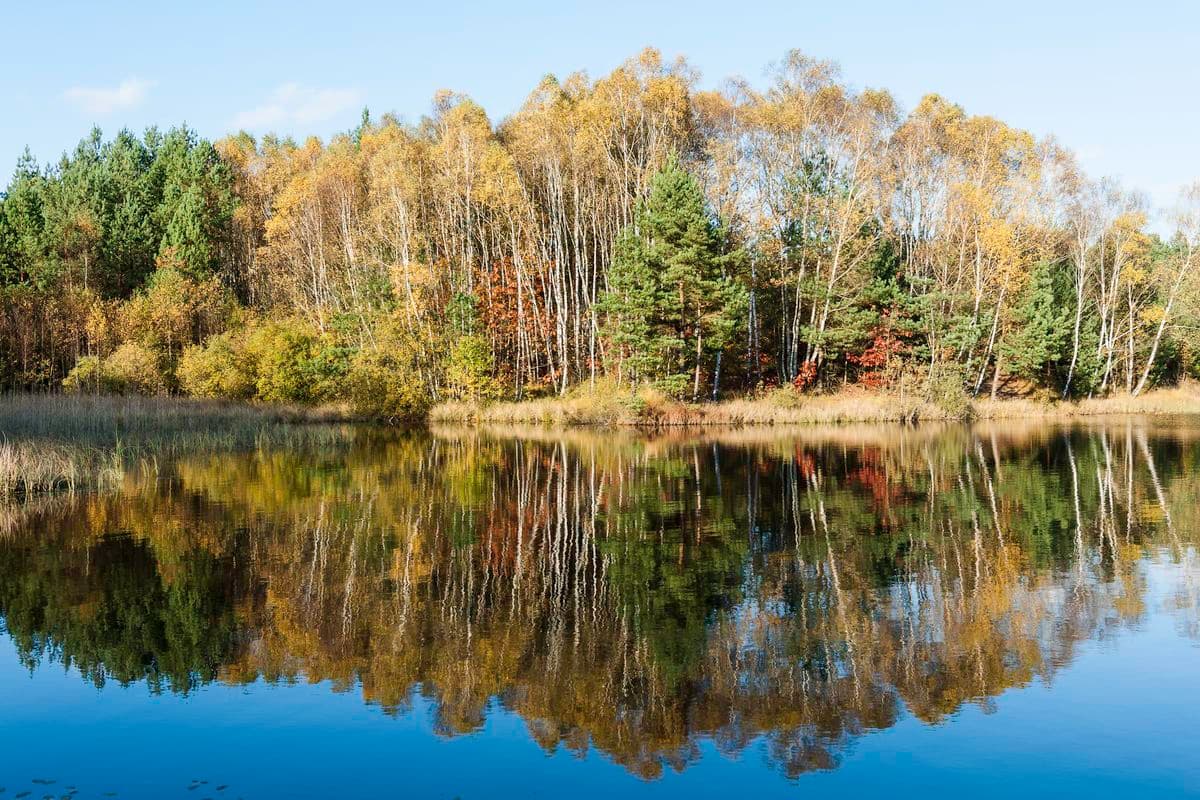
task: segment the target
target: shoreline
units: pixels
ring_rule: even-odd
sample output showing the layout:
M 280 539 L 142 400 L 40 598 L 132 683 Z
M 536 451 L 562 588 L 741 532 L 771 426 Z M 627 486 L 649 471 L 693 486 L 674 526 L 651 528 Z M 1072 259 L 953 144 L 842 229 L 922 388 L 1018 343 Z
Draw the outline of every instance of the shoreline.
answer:
M 650 392 L 635 395 L 575 390 L 564 395 L 519 401 L 443 401 L 432 406 L 424 417 L 394 418 L 364 416 L 341 404 L 304 405 L 206 399 L 186 396 L 92 395 L 17 393 L 0 395 L 0 433 L 9 438 L 50 436 L 57 439 L 125 437 L 131 434 L 240 432 L 267 426 L 375 425 L 398 428 L 508 424 L 563 427 L 680 428 L 838 424 L 943 422 L 948 423 L 1013 419 L 1048 420 L 1127 415 L 1164 416 L 1200 416 L 1200 383 L 1191 382 L 1177 387 L 1155 389 L 1138 396 L 1120 395 L 1071 401 L 1050 401 L 1019 397 L 966 400 L 947 406 L 886 393 L 852 390 L 826 395 L 798 395 L 789 391 L 711 402 L 685 403 Z
M 528 436 L 570 430 L 620 432 L 640 436 L 677 432 L 678 436 L 771 435 L 804 428 L 834 430 L 867 426 L 909 431 L 916 422 L 942 428 L 987 421 L 1053 421 L 1124 416 L 1200 417 L 1200 385 L 1188 384 L 1177 388 L 1156 390 L 1139 397 L 1122 396 L 1063 403 L 1049 403 L 1026 399 L 985 400 L 948 407 L 884 394 L 850 391 L 824 396 L 777 392 L 769 396 L 702 404 L 684 404 L 647 392 L 639 396 L 574 392 L 562 397 L 494 404 L 444 403 L 432 408 L 423 425 L 401 425 L 393 421 L 358 418 L 339 407 L 294 407 L 170 397 L 38 395 L 0 396 L 0 500 L 118 484 L 129 467 L 155 474 L 160 456 L 183 453 L 218 452 L 257 447 L 267 442 L 299 447 L 339 440 L 356 423 L 398 429 L 418 426 L 438 436 L 439 429 L 484 433 L 501 429 Z
M 782 401 L 778 395 L 756 398 L 735 399 L 711 403 L 682 403 L 657 397 L 642 398 L 614 395 L 581 394 L 522 401 L 485 404 L 465 402 L 443 402 L 432 407 L 427 418 L 428 425 L 536 425 L 556 427 L 689 428 L 755 426 L 778 426 L 864 423 L 968 422 L 977 420 L 1040 419 L 1047 420 L 1126 415 L 1166 416 L 1200 415 L 1200 387 L 1193 385 L 1151 391 L 1139 396 L 1122 395 L 1073 401 L 1050 402 L 1025 398 L 979 399 L 951 409 L 928 401 L 906 399 L 896 395 L 862 392 L 847 392 L 831 395 L 793 395 Z

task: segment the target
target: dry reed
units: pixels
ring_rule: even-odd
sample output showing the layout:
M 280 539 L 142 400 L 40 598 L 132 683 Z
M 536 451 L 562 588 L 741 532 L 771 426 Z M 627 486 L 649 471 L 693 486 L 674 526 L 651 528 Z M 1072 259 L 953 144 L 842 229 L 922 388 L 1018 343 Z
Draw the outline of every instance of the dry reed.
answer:
M 267 443 L 292 444 L 339 438 L 340 432 L 333 426 L 311 426 L 294 424 L 336 420 L 326 412 L 279 407 L 172 398 L 12 394 L 0 397 L 0 497 L 30 497 L 38 493 L 106 488 L 119 484 L 126 471 L 137 466 L 142 472 L 157 473 L 158 458 L 184 453 L 257 447 Z
M 1107 415 L 1179 415 L 1200 414 L 1200 390 L 1194 384 L 1176 388 L 1155 390 L 1139 397 L 1117 396 L 1070 402 L 1045 402 L 1027 399 L 980 399 L 951 408 L 923 400 L 863 391 L 848 391 L 836 394 L 807 396 L 786 392 L 713 403 L 686 404 L 647 393 L 636 395 L 596 392 L 575 392 L 562 397 L 488 404 L 449 402 L 436 405 L 429 414 L 430 422 L 437 425 L 461 424 L 579 426 L 627 426 L 660 427 L 723 425 L 727 426 L 946 421 L 977 419 L 1055 418 Z

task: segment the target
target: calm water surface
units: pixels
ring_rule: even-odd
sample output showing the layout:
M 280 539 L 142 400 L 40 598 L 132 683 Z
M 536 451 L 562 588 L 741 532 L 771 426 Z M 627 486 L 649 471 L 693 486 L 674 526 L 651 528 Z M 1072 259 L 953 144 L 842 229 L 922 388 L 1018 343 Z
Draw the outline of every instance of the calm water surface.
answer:
M 0 508 L 0 797 L 244 798 L 755 797 L 926 795 L 1099 797 L 1200 796 L 1200 422 L 1133 419 L 1071 427 L 1028 425 L 722 432 L 699 436 L 523 431 L 396 433 L 351 429 L 330 445 L 188 457 L 128 475 L 120 492 L 41 498 Z

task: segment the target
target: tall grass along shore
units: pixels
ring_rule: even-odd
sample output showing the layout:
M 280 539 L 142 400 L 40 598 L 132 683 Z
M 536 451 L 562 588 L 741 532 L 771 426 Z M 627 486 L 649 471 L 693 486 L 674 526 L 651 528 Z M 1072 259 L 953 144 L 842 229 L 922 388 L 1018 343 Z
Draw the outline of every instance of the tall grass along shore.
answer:
M 156 472 L 158 459 L 186 453 L 228 450 L 271 444 L 295 444 L 334 439 L 341 435 L 333 426 L 305 424 L 339 421 L 336 414 L 308 409 L 162 397 L 13 394 L 0 397 L 0 497 L 27 497 L 47 491 L 103 488 L 117 483 L 130 468 Z
M 594 426 L 613 425 L 654 427 L 720 425 L 791 425 L 860 422 L 904 422 L 1020 418 L 1060 418 L 1120 414 L 1180 415 L 1200 413 L 1200 386 L 1190 383 L 1176 388 L 1156 390 L 1136 397 L 1127 395 L 1060 402 L 1025 399 L 975 399 L 955 398 L 939 401 L 866 391 L 845 391 L 837 394 L 804 396 L 787 389 L 756 397 L 701 404 L 680 403 L 653 391 L 633 395 L 579 390 L 563 396 L 518 402 L 479 403 L 447 402 L 434 406 L 428 418 L 433 423 L 543 424 L 557 426 Z
M 29 498 L 40 493 L 114 487 L 132 470 L 156 475 L 159 459 L 190 453 L 272 446 L 310 446 L 345 440 L 347 416 L 336 410 L 162 397 L 12 394 L 0 397 L 0 498 Z M 1156 390 L 1137 397 L 1121 396 L 1066 402 L 1047 402 L 1029 399 L 967 400 L 958 396 L 936 400 L 856 390 L 827 395 L 801 395 L 787 388 L 755 397 L 711 403 L 682 403 L 656 391 L 620 392 L 605 384 L 590 391 L 582 387 L 563 396 L 515 402 L 446 402 L 432 407 L 427 420 L 431 425 L 529 425 L 554 427 L 611 426 L 651 428 L 681 428 L 707 426 L 778 426 L 852 423 L 951 422 L 972 419 L 1049 419 L 1119 414 L 1168 415 L 1200 414 L 1200 386 L 1188 382 L 1176 388 Z

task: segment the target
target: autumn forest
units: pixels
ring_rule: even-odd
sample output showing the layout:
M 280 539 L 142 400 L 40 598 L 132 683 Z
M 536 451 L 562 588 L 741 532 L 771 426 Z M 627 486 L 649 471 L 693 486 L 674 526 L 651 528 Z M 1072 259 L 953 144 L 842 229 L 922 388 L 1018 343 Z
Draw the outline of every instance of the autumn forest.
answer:
M 759 81 L 732 80 L 705 91 L 693 66 L 648 49 L 602 78 L 546 76 L 514 114 L 497 122 L 468 97 L 444 91 L 417 122 L 363 112 L 360 125 L 327 141 L 237 134 L 210 143 L 185 127 L 105 136 L 96 129 L 55 164 L 39 165 L 27 152 L 0 199 L 0 384 L 9 390 L 158 394 L 350 406 L 365 416 L 417 417 L 442 400 L 526 399 L 600 386 L 626 394 L 648 389 L 689 402 L 786 390 L 824 394 L 849 387 L 941 397 L 1028 396 L 1046 399 L 1132 394 L 1200 375 L 1200 184 L 1182 193 L 1174 209 L 1152 209 L 1144 196 L 1107 178 L 1086 175 L 1069 148 L 933 94 L 905 109 L 885 90 L 849 86 L 832 63 L 789 52 Z

